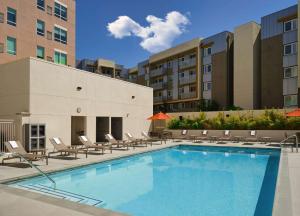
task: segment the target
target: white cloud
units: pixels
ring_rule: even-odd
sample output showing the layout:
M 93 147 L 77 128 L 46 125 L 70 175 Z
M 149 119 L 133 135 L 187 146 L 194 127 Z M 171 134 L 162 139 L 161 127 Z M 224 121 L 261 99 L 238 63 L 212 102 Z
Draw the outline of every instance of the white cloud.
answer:
M 115 38 L 120 39 L 130 36 L 136 36 L 141 38 L 142 40 L 140 44 L 144 49 L 152 53 L 155 53 L 171 47 L 174 40 L 179 36 L 185 32 L 185 28 L 190 22 L 188 18 L 179 12 L 173 11 L 168 13 L 164 19 L 159 18 L 152 15 L 147 15 L 146 19 L 149 24 L 148 26 L 144 27 L 127 16 L 119 16 L 117 20 L 108 24 L 107 29 Z

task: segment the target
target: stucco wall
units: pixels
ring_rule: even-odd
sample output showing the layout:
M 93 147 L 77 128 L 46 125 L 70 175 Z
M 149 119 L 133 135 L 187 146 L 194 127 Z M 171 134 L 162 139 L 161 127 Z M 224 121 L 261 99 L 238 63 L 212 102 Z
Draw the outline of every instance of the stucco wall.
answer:
M 29 89 L 30 95 L 24 100 L 29 106 L 29 110 L 24 110 L 24 106 L 19 106 L 17 101 L 2 103 L 1 115 L 8 115 L 8 110 L 17 103 L 17 112 L 29 111 L 30 117 L 23 117 L 23 123 L 46 123 L 47 130 L 46 131 L 47 139 L 54 136 L 58 136 L 62 138 L 66 144 L 70 144 L 71 140 L 71 116 L 86 116 L 86 126 L 87 134 L 92 141 L 95 141 L 96 133 L 96 117 L 106 116 L 111 117 L 123 117 L 123 132 L 130 132 L 135 136 L 140 137 L 142 130 L 148 131 L 151 123 L 145 119 L 153 114 L 153 90 L 150 88 L 134 84 L 120 80 L 82 71 L 69 67 L 58 65 L 41 60 L 32 58 L 23 60 L 18 62 L 18 66 L 12 65 L 17 63 L 7 65 L 8 76 L 15 76 L 20 71 L 24 71 L 24 78 L 30 81 L 23 87 Z M 9 84 L 14 88 L 18 88 L 18 85 L 13 85 L 13 78 L 9 78 Z M 30 67 L 25 68 L 22 66 L 30 63 Z M 79 92 L 76 87 L 82 87 Z M 8 92 L 10 91 L 7 87 L 4 91 Z M 22 78 L 18 78 L 20 83 Z M 47 140 L 49 146 L 49 141 Z

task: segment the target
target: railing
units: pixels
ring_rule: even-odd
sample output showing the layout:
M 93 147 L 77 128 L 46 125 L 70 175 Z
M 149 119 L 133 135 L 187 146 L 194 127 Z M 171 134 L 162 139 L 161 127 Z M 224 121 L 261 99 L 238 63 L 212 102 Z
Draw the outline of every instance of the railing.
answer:
M 298 143 L 300 140 L 297 139 L 299 138 L 295 135 L 292 135 L 288 137 L 287 138 L 280 142 L 280 145 L 281 147 L 286 144 L 287 141 L 293 139 L 295 141 L 296 145 L 296 152 L 298 152 Z M 293 153 L 293 144 L 291 144 L 291 147 Z
M 183 68 L 191 67 L 196 65 L 196 59 L 190 59 L 179 63 L 179 67 L 182 69 Z
M 179 84 L 182 84 L 180 85 L 185 84 L 192 83 L 196 81 L 196 75 L 193 75 L 191 76 L 179 79 Z
M 180 99 L 187 99 L 196 97 L 196 92 L 190 92 L 188 93 L 181 93 L 179 96 Z
M 4 144 L 6 142 L 11 140 L 15 140 L 15 126 L 14 121 L 10 120 L 0 120 L 0 152 L 7 152 L 7 150 Z
M 157 68 L 159 69 L 150 70 L 150 77 L 153 77 L 163 75 L 165 72 L 164 68 Z
M 163 87 L 163 82 L 159 82 L 161 83 L 154 83 L 150 85 L 153 89 L 162 89 Z

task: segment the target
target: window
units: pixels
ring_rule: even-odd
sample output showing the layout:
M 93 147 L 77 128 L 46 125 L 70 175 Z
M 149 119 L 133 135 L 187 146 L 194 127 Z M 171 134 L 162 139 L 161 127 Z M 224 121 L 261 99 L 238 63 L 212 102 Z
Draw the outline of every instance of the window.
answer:
M 290 67 L 284 68 L 284 78 L 290 78 L 298 76 L 297 71 L 297 66 L 293 66 L 295 67 Z
M 44 59 L 45 55 L 45 51 L 44 47 L 38 46 L 37 47 L 37 58 L 39 58 Z
M 4 43 L 0 43 L 0 53 L 4 53 Z
M 211 82 L 204 82 L 206 83 L 202 83 L 204 84 L 203 87 L 203 91 L 210 91 L 212 86 Z
M 190 72 L 189 70 L 189 75 L 192 76 L 196 74 L 195 71 L 191 70 Z
M 47 6 L 47 14 L 52 15 L 52 7 L 51 6 Z
M 67 31 L 62 29 L 58 27 L 55 27 L 54 30 L 54 40 L 58 42 L 60 42 L 64 44 L 67 44 Z
M 190 57 L 190 59 L 196 58 L 196 54 L 191 54 Z
M 45 1 L 43 0 L 37 0 L 37 8 L 43 10 L 45 9 Z
M 184 88 L 179 88 L 179 93 L 184 93 Z
M 284 22 L 284 32 L 292 31 L 297 29 L 297 24 L 298 26 L 297 21 L 297 19 L 292 19 L 294 20 L 291 20 Z
M 8 6 L 7 11 L 7 24 L 14 26 L 16 26 L 16 10 L 12 8 L 9 8 Z
M 64 53 L 57 51 L 55 51 L 54 56 L 54 62 L 58 64 L 68 65 L 67 64 L 67 55 Z
M 297 53 L 297 43 L 293 43 L 285 45 L 284 46 L 284 55 L 292 55 Z
M 196 86 L 190 86 L 189 89 L 190 92 L 195 92 L 196 90 Z
M 4 14 L 2 13 L 0 13 L 0 23 L 4 23 Z
M 43 21 L 39 20 L 37 20 L 37 34 L 41 36 L 44 36 L 45 32 L 45 23 Z
M 298 99 L 298 95 L 288 95 L 284 96 L 284 106 L 287 107 L 292 106 L 296 106 L 298 105 L 297 101 Z
M 204 65 L 203 68 L 203 72 L 206 73 L 210 73 L 212 70 L 212 65 L 210 64 L 206 65 Z
M 57 2 L 55 2 L 55 8 L 54 13 L 56 17 L 61 18 L 61 19 L 66 21 L 67 19 L 67 7 L 62 5 Z
M 203 53 L 204 58 L 205 57 L 211 55 L 211 47 L 207 47 L 205 49 L 204 47 Z
M 180 72 L 180 77 L 183 78 L 184 78 L 185 75 L 183 71 L 181 74 Z
M 7 53 L 12 55 L 16 55 L 16 39 L 12 37 L 7 37 Z

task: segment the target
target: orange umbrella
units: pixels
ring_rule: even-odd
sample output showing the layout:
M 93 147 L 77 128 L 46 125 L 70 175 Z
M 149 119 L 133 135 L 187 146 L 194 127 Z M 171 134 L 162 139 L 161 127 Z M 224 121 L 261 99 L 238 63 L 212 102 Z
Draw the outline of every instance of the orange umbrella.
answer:
M 296 110 L 289 112 L 285 115 L 288 117 L 300 117 L 300 109 L 296 109 Z
M 160 112 L 146 119 L 151 120 L 166 120 L 172 118 L 170 116 L 161 112 Z

